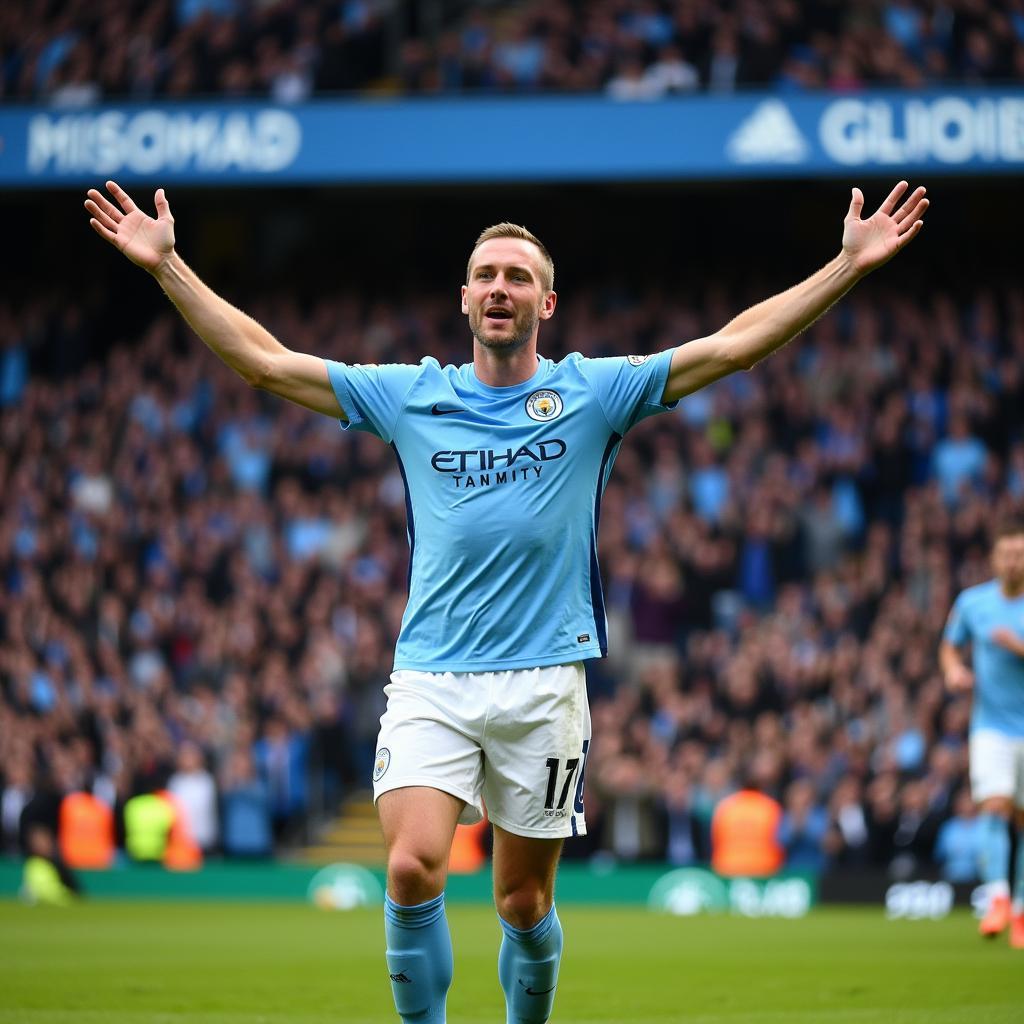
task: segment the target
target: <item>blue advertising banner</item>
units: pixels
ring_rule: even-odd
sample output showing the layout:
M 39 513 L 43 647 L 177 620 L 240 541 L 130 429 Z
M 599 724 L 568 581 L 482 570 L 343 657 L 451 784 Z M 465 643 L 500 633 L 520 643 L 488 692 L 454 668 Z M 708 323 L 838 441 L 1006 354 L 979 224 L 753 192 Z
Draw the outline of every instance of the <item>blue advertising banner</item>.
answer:
M 696 96 L 649 102 L 618 102 L 602 97 L 493 98 L 318 101 L 293 107 L 240 103 L 92 107 L 76 111 L 0 106 L 0 187 L 82 185 L 113 176 L 124 182 L 268 184 L 719 179 L 848 175 L 851 171 L 902 174 L 938 171 L 949 174 L 1020 173 L 1024 168 L 1024 90 L 965 90 L 948 92 L 829 95 L 745 94 L 727 97 Z

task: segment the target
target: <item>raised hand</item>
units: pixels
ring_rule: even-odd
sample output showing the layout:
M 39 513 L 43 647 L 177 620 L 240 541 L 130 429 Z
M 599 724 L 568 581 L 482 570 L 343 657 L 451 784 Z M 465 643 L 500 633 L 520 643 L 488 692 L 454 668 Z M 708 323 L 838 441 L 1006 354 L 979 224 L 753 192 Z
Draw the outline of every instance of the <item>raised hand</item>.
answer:
M 1020 657 L 1024 657 L 1024 640 L 1017 636 L 1015 632 L 1008 628 L 1004 627 L 997 627 L 991 633 L 990 638 L 993 643 L 1007 651 Z
M 174 251 L 174 221 L 163 189 L 158 189 L 155 194 L 157 217 L 154 219 L 139 209 L 123 189 L 113 181 L 106 181 L 106 188 L 120 206 L 111 202 L 96 189 L 89 189 L 84 205 L 91 218 L 89 222 L 95 231 L 135 263 L 153 274 Z
M 859 273 L 867 273 L 882 265 L 908 244 L 921 230 L 924 216 L 929 204 L 924 187 L 917 187 L 897 210 L 897 204 L 909 187 L 907 181 L 900 181 L 874 214 L 867 219 L 860 219 L 865 197 L 859 188 L 853 188 L 849 210 L 844 222 L 842 245 L 844 254 Z

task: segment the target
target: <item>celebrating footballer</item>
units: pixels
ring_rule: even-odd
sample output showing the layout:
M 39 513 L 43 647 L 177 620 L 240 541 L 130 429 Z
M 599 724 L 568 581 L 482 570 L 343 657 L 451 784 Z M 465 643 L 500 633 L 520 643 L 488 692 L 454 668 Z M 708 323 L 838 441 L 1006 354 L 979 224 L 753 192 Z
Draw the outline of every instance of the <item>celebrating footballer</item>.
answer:
M 540 240 L 523 227 L 502 222 L 483 231 L 471 251 L 460 299 L 472 339 L 472 360 L 460 366 L 442 366 L 428 355 L 415 365 L 349 365 L 293 351 L 203 283 L 175 251 L 173 220 L 164 190 L 155 192 L 156 218 L 145 214 L 115 182 L 107 182 L 109 197 L 90 189 L 85 205 L 95 231 L 154 277 L 200 338 L 249 384 L 339 420 L 343 428 L 371 432 L 393 448 L 406 486 L 410 558 L 409 591 L 377 746 L 372 785 L 387 848 L 386 957 L 396 1008 L 403 1021 L 443 1024 L 454 962 L 444 902 L 448 857 L 456 825 L 488 817 L 493 826 L 494 899 L 503 935 L 497 962 L 510 1024 L 541 1024 L 552 1015 L 564 938 L 554 904 L 556 866 L 564 839 L 586 833 L 583 791 L 591 728 L 583 663 L 607 653 L 606 621 L 596 552 L 601 496 L 623 438 L 634 425 L 730 373 L 749 369 L 803 331 L 864 276 L 883 264 L 918 236 L 928 204 L 924 190 L 900 181 L 872 216 L 862 218 L 863 194 L 854 187 L 838 255 L 805 281 L 743 312 L 716 333 L 655 354 L 592 359 L 575 353 L 556 363 L 538 353 L 539 331 L 557 310 L 553 260 Z

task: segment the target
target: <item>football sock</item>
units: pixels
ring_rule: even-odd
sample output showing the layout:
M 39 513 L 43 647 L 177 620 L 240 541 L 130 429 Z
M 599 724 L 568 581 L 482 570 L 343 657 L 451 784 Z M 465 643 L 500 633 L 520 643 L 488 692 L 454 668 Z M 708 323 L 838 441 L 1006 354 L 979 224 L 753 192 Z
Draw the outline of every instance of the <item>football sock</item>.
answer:
M 552 1009 L 563 942 L 562 928 L 553 905 L 540 922 L 530 929 L 517 929 L 498 916 L 504 935 L 499 953 L 498 964 L 499 978 L 506 998 L 507 1024 L 543 1024 L 549 1019 Z
M 988 813 L 984 813 L 979 816 L 981 851 L 980 863 L 982 880 L 990 886 L 990 892 L 994 895 L 1007 895 L 1008 888 L 1010 844 L 1009 825 L 1002 817 Z
M 385 896 L 385 931 L 387 947 L 386 956 L 396 1009 L 404 1024 L 444 1024 L 447 993 L 453 977 L 453 961 L 451 941 L 445 912 L 444 893 L 432 900 L 415 906 L 401 906 Z
M 1017 829 L 1017 849 L 1015 861 L 1015 876 L 1013 909 L 1016 914 L 1024 913 L 1024 829 Z

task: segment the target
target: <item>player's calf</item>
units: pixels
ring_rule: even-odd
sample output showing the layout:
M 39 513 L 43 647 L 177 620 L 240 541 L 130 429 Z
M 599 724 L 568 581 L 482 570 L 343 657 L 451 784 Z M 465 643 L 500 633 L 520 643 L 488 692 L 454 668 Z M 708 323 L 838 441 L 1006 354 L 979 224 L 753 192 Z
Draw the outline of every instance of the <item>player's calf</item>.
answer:
M 446 999 L 453 975 L 453 958 L 443 893 L 434 899 L 414 906 L 404 906 L 395 902 L 387 895 L 385 902 L 385 931 L 387 943 L 386 958 L 396 1009 L 405 1024 L 445 1024 Z
M 1024 810 L 1017 808 L 1015 814 L 1015 818 L 1017 829 L 1017 848 L 1015 872 L 1015 884 L 1011 908 L 1010 934 L 1009 939 L 1011 947 L 1017 949 L 1024 949 Z
M 547 914 L 530 929 L 517 929 L 499 916 L 503 934 L 503 938 L 498 960 L 499 978 L 505 995 L 507 1008 L 507 1024 L 543 1024 L 549 1019 L 553 1005 L 563 942 L 562 929 L 553 904 Z

